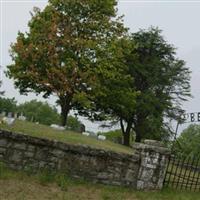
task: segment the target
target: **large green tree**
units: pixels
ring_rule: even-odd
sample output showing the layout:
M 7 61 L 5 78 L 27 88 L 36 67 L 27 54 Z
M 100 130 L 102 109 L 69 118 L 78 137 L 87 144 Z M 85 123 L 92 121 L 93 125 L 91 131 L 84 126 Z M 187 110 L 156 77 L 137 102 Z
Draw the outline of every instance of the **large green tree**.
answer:
M 96 78 L 92 85 L 92 89 L 88 93 L 91 102 L 93 103 L 90 109 L 85 109 L 80 106 L 79 114 L 84 115 L 88 117 L 93 120 L 102 121 L 100 120 L 119 121 L 121 118 L 127 122 L 127 126 L 124 125 L 122 130 L 123 134 L 123 141 L 125 145 L 129 145 L 131 128 L 132 128 L 132 123 L 129 123 L 129 119 L 131 119 L 132 114 L 135 110 L 136 106 L 136 97 L 139 93 L 132 87 L 133 83 L 133 77 L 130 76 L 129 72 L 129 68 L 126 62 L 126 55 L 130 50 L 130 46 L 129 42 L 126 37 L 117 40 L 110 45 L 106 46 L 106 52 L 110 52 L 106 56 L 102 56 L 97 62 L 99 62 L 97 66 L 93 71 L 96 76 Z M 102 67 L 106 65 L 108 67 Z
M 161 30 L 152 27 L 148 30 L 141 30 L 131 35 L 130 40 L 132 44 L 130 54 L 127 55 L 126 60 L 127 64 L 129 67 L 129 74 L 134 77 L 134 81 L 133 88 L 138 91 L 140 91 L 140 95 L 136 98 L 136 110 L 132 114 L 132 118 L 133 128 L 136 134 L 136 141 L 139 142 L 144 138 L 151 138 L 160 140 L 166 137 L 170 126 L 166 123 L 166 119 L 179 119 L 182 112 L 181 103 L 186 100 L 190 95 L 190 72 L 184 61 L 180 59 L 176 56 L 176 50 L 173 45 L 168 43 L 161 34 Z
M 114 80 L 108 79 L 104 76 L 100 82 L 102 86 L 103 90 L 97 90 L 95 101 L 96 108 L 97 113 L 102 116 L 106 115 L 113 116 L 119 121 L 123 135 L 125 145 L 129 145 L 131 129 L 136 133 L 136 141 L 139 142 L 143 139 L 147 138 L 160 140 L 168 138 L 170 135 L 168 119 L 178 119 L 182 111 L 181 106 L 181 102 L 185 100 L 190 94 L 190 72 L 183 60 L 177 58 L 176 53 L 176 49 L 165 41 L 159 29 L 151 27 L 149 30 L 141 30 L 132 34 L 128 38 L 120 39 L 118 46 L 118 50 L 122 51 L 120 55 L 121 62 L 119 62 L 124 69 L 118 78 L 113 76 Z M 123 73 L 127 74 L 122 76 Z
M 58 103 L 61 107 L 62 125 L 66 125 L 67 116 L 70 110 L 76 108 L 76 104 L 82 104 L 83 108 L 89 106 L 86 96 L 87 91 L 90 86 L 91 80 L 95 80 L 95 75 L 89 76 L 92 73 L 88 73 L 91 69 L 97 67 L 97 60 L 101 60 L 101 57 L 106 57 L 105 47 L 110 43 L 123 34 L 124 30 L 121 18 L 116 17 L 116 11 L 117 0 L 106 0 L 102 1 L 96 0 L 49 0 L 49 3 L 43 11 L 36 8 L 28 25 L 30 30 L 25 33 L 18 32 L 17 41 L 11 47 L 11 56 L 14 63 L 8 67 L 7 73 L 9 77 L 14 79 L 15 86 L 19 89 L 21 93 L 26 94 L 29 92 L 43 93 L 45 98 L 52 94 L 58 96 Z M 102 69 L 108 66 L 101 63 Z

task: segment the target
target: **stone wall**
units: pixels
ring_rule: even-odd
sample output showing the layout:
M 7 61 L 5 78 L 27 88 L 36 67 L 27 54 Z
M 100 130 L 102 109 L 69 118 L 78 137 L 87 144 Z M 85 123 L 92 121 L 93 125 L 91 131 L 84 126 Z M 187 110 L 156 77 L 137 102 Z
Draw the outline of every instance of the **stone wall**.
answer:
M 29 135 L 18 134 L 6 131 L 0 131 L 0 160 L 7 164 L 8 167 L 19 170 L 29 170 L 36 172 L 40 169 L 46 169 L 54 171 L 61 171 L 68 174 L 73 177 L 80 177 L 94 182 L 98 182 L 106 184 L 131 186 L 135 188 L 137 183 L 137 177 L 139 169 L 139 165 L 140 159 L 138 154 L 131 155 L 98 149 L 83 145 L 76 145 L 68 144 L 52 140 L 44 139 L 28 136 Z
M 132 155 L 103 150 L 94 148 L 84 145 L 73 145 L 60 142 L 53 140 L 43 139 L 21 134 L 18 134 L 6 131 L 0 130 L 0 161 L 4 162 L 9 167 L 16 170 L 28 170 L 36 173 L 38 170 L 47 169 L 55 172 L 56 171 L 63 172 L 73 177 L 79 178 L 80 177 L 93 182 L 97 182 L 106 184 L 130 186 L 139 190 L 156 190 L 162 188 L 169 155 L 170 152 L 158 142 L 149 140 L 145 140 L 145 144 L 137 143 L 134 146 L 136 152 Z

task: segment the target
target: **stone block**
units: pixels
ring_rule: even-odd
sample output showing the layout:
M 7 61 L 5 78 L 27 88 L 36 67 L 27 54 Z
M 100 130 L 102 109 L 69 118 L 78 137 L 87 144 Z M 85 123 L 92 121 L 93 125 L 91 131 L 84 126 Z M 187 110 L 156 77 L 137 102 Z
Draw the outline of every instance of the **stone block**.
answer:
M 152 146 L 165 147 L 165 146 L 162 142 L 154 140 L 146 140 L 148 139 L 144 140 L 144 144 L 147 144 Z
M 15 162 L 15 163 L 19 163 L 22 162 L 23 154 L 23 152 L 16 150 L 15 151 L 14 149 L 13 154 L 11 154 L 11 157 L 10 155 L 9 160 Z
M 0 137 L 0 147 L 6 147 L 7 145 L 7 140 L 5 139 L 1 139 Z
M 40 148 L 42 149 L 37 148 L 37 150 L 35 154 L 35 158 L 39 160 L 47 160 L 49 155 L 49 153 L 48 148 Z
M 27 147 L 26 143 L 14 143 L 13 146 L 13 148 L 22 150 L 26 150 L 26 145 Z
M 155 169 L 157 168 L 157 165 L 153 164 L 146 164 L 146 168 Z
M 29 151 L 25 151 L 27 152 L 24 152 L 24 156 L 28 158 L 30 158 L 34 157 L 34 152 Z
M 136 186 L 138 190 L 143 190 L 144 188 L 144 181 L 140 180 L 137 181 L 137 186 Z
M 56 157 L 60 158 L 64 157 L 65 153 L 61 150 L 55 149 L 52 151 L 51 150 L 51 154 Z
M 147 181 L 151 180 L 154 174 L 154 170 L 152 169 L 150 169 L 144 168 L 142 172 L 140 177 L 139 178 L 139 179 Z
M 5 154 L 7 149 L 3 147 L 0 147 L 0 154 Z
M 46 167 L 48 163 L 44 161 L 40 161 L 39 164 L 39 169 L 43 169 L 46 168 Z
M 22 165 L 14 163 L 7 163 L 7 166 L 12 169 L 17 170 L 22 170 L 23 169 Z
M 126 182 L 127 181 L 131 181 L 130 182 L 134 181 L 134 178 L 135 174 L 133 170 L 127 170 L 125 177 Z
M 100 172 L 102 173 L 98 173 L 97 176 L 98 179 L 102 179 L 105 180 L 109 179 L 110 174 L 109 176 L 109 174 L 105 172 Z
M 35 146 L 29 144 L 27 148 L 27 151 L 31 151 L 34 152 L 36 148 Z
M 52 162 L 48 162 L 47 167 L 50 169 L 55 169 L 56 168 L 56 164 Z
M 38 169 L 39 163 L 37 160 L 33 159 L 26 159 L 28 160 L 24 161 L 24 168 L 29 169 L 33 169 L 31 170 Z
M 112 181 L 112 184 L 118 186 L 122 185 L 120 181 Z

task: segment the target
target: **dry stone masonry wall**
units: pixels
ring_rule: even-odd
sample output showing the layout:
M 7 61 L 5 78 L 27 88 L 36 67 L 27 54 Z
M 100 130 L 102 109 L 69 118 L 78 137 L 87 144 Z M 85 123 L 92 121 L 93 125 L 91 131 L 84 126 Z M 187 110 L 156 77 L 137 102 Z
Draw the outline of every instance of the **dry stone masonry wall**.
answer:
M 46 139 L 37 138 L 25 135 L 4 131 L 0 131 L 0 160 L 6 163 L 9 168 L 20 170 L 31 170 L 35 172 L 40 169 L 46 169 L 54 171 L 60 171 L 65 172 L 73 177 L 81 177 L 94 182 L 116 185 L 124 185 L 136 187 L 137 173 L 139 169 L 139 155 L 130 155 L 112 152 L 93 148 L 83 145 L 73 145 Z
M 153 144 L 143 144 L 136 144 L 135 148 L 137 152 L 132 155 L 93 148 L 85 145 L 76 145 L 68 144 L 52 140 L 33 137 L 26 135 L 0 130 L 0 161 L 6 163 L 6 165 L 12 169 L 19 170 L 32 171 L 33 173 L 43 169 L 47 169 L 51 171 L 56 171 L 63 172 L 73 177 L 82 178 L 95 182 L 114 185 L 121 185 L 128 186 L 139 189 L 161 189 L 162 187 L 167 160 L 169 153 L 164 147 L 155 147 L 155 143 Z

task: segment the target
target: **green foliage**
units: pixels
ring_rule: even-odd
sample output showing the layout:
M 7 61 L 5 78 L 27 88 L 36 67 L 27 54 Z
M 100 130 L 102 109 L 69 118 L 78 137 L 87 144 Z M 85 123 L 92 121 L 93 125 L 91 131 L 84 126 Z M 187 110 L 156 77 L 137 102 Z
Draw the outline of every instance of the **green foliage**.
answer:
M 116 143 L 122 143 L 122 134 L 121 130 L 112 130 L 114 131 L 103 132 L 99 132 L 98 134 L 106 136 L 106 140 L 107 139 Z
M 17 41 L 11 47 L 11 56 L 14 63 L 8 67 L 7 75 L 14 80 L 15 86 L 19 89 L 21 93 L 27 93 L 32 91 L 38 93 L 43 93 L 45 98 L 52 94 L 58 96 L 58 102 L 61 107 L 62 121 L 62 125 L 66 125 L 67 116 L 70 110 L 77 107 L 80 103 L 84 107 L 89 105 L 86 95 L 91 82 L 94 81 L 94 76 L 90 76 L 92 70 L 96 68 L 101 63 L 101 67 L 110 67 L 102 63 L 107 60 L 101 58 L 106 55 L 106 48 L 116 37 L 120 36 L 125 32 L 120 18 L 116 18 L 116 8 L 117 0 L 111 0 L 101 1 L 93 0 L 49 0 L 49 3 L 42 12 L 36 7 L 28 25 L 30 30 L 25 33 L 18 32 Z
M 125 62 L 125 57 L 127 49 L 129 49 L 129 44 L 125 37 L 120 39 L 116 40 L 110 45 L 106 46 L 107 50 L 104 52 L 108 53 L 102 57 L 99 62 L 98 67 L 94 69 L 94 74 L 96 74 L 96 78 L 93 82 L 92 89 L 89 93 L 90 97 L 93 103 L 90 111 L 88 108 L 84 114 L 90 118 L 97 120 L 117 120 L 124 119 L 128 122 L 131 117 L 132 119 L 132 114 L 135 110 L 136 102 L 136 98 L 139 92 L 135 90 L 132 86 L 134 78 L 129 75 L 128 71 L 128 67 Z M 128 144 L 131 126 L 127 126 L 127 132 L 128 138 L 123 140 L 127 146 Z M 126 131 L 122 130 L 123 134 Z
M 116 129 L 118 130 L 114 130 L 106 132 L 101 132 L 97 133 L 105 136 L 107 137 L 105 138 L 116 143 L 122 144 L 123 142 L 123 134 L 121 130 L 122 129 Z M 135 138 L 135 135 L 132 131 L 130 134 L 130 139 L 129 137 L 130 141 L 129 142 L 131 146 L 134 142 Z
M 0 91 L 0 97 L 4 95 L 4 91 Z M 2 85 L 2 81 L 0 81 L 0 88 Z M 1 67 L 1 66 L 0 65 L 0 67 Z
M 177 140 L 175 143 L 174 150 L 175 154 L 187 156 L 199 156 L 200 152 L 200 125 L 194 124 L 193 124 L 189 126 L 189 127 L 182 131 L 181 135 L 177 138 Z
M 47 169 L 42 169 L 44 170 L 40 170 L 37 174 L 38 179 L 40 183 L 40 184 L 45 185 L 48 183 L 54 182 L 55 180 L 55 171 L 54 173 L 51 171 Z
M 6 98 L 0 97 L 0 111 L 5 111 L 6 113 L 11 112 L 13 113 L 17 111 L 17 103 L 15 99 L 16 98 Z
M 173 45 L 167 43 L 161 34 L 161 30 L 152 27 L 148 30 L 141 30 L 138 32 L 132 34 L 130 38 L 131 45 L 131 53 L 127 57 L 127 64 L 129 65 L 130 75 L 134 77 L 134 82 L 133 87 L 141 92 L 136 101 L 136 111 L 133 115 L 134 121 L 134 127 L 136 134 L 139 138 L 148 138 L 160 140 L 166 137 L 166 133 L 164 121 L 164 118 L 176 119 L 180 117 L 180 112 L 182 112 L 181 106 L 181 102 L 190 96 L 190 71 L 185 65 L 184 61 L 177 58 L 175 49 Z
M 0 179 L 4 178 L 4 174 L 6 170 L 5 165 L 4 163 L 0 162 Z
M 76 117 L 70 116 L 67 118 L 67 129 L 70 130 L 80 132 L 81 130 L 81 123 Z
M 131 129 L 133 129 L 136 134 L 136 141 L 139 142 L 143 139 L 149 138 L 147 139 L 167 140 L 170 136 L 169 125 L 164 122 L 165 118 L 174 119 L 178 119 L 182 111 L 181 106 L 181 102 L 186 100 L 190 95 L 190 71 L 185 65 L 184 61 L 177 58 L 175 48 L 166 42 L 159 29 L 151 27 L 149 30 L 141 30 L 132 34 L 127 38 L 122 39 L 123 44 L 118 43 L 118 50 L 123 61 L 120 65 L 124 67 L 124 74 L 123 85 L 120 85 L 120 78 L 106 79 L 105 75 L 100 83 L 102 89 L 102 97 L 98 94 L 97 102 L 97 106 L 102 113 L 110 114 L 119 119 L 124 138 L 126 145 L 130 145 L 128 144 Z
M 48 103 L 44 103 L 36 100 L 31 100 L 33 101 L 23 103 L 18 106 L 18 112 L 23 113 L 24 116 L 27 117 L 27 120 L 41 123 L 42 124 L 50 125 L 53 124 L 58 124 L 60 120 L 60 117 L 55 107 L 51 107 Z

